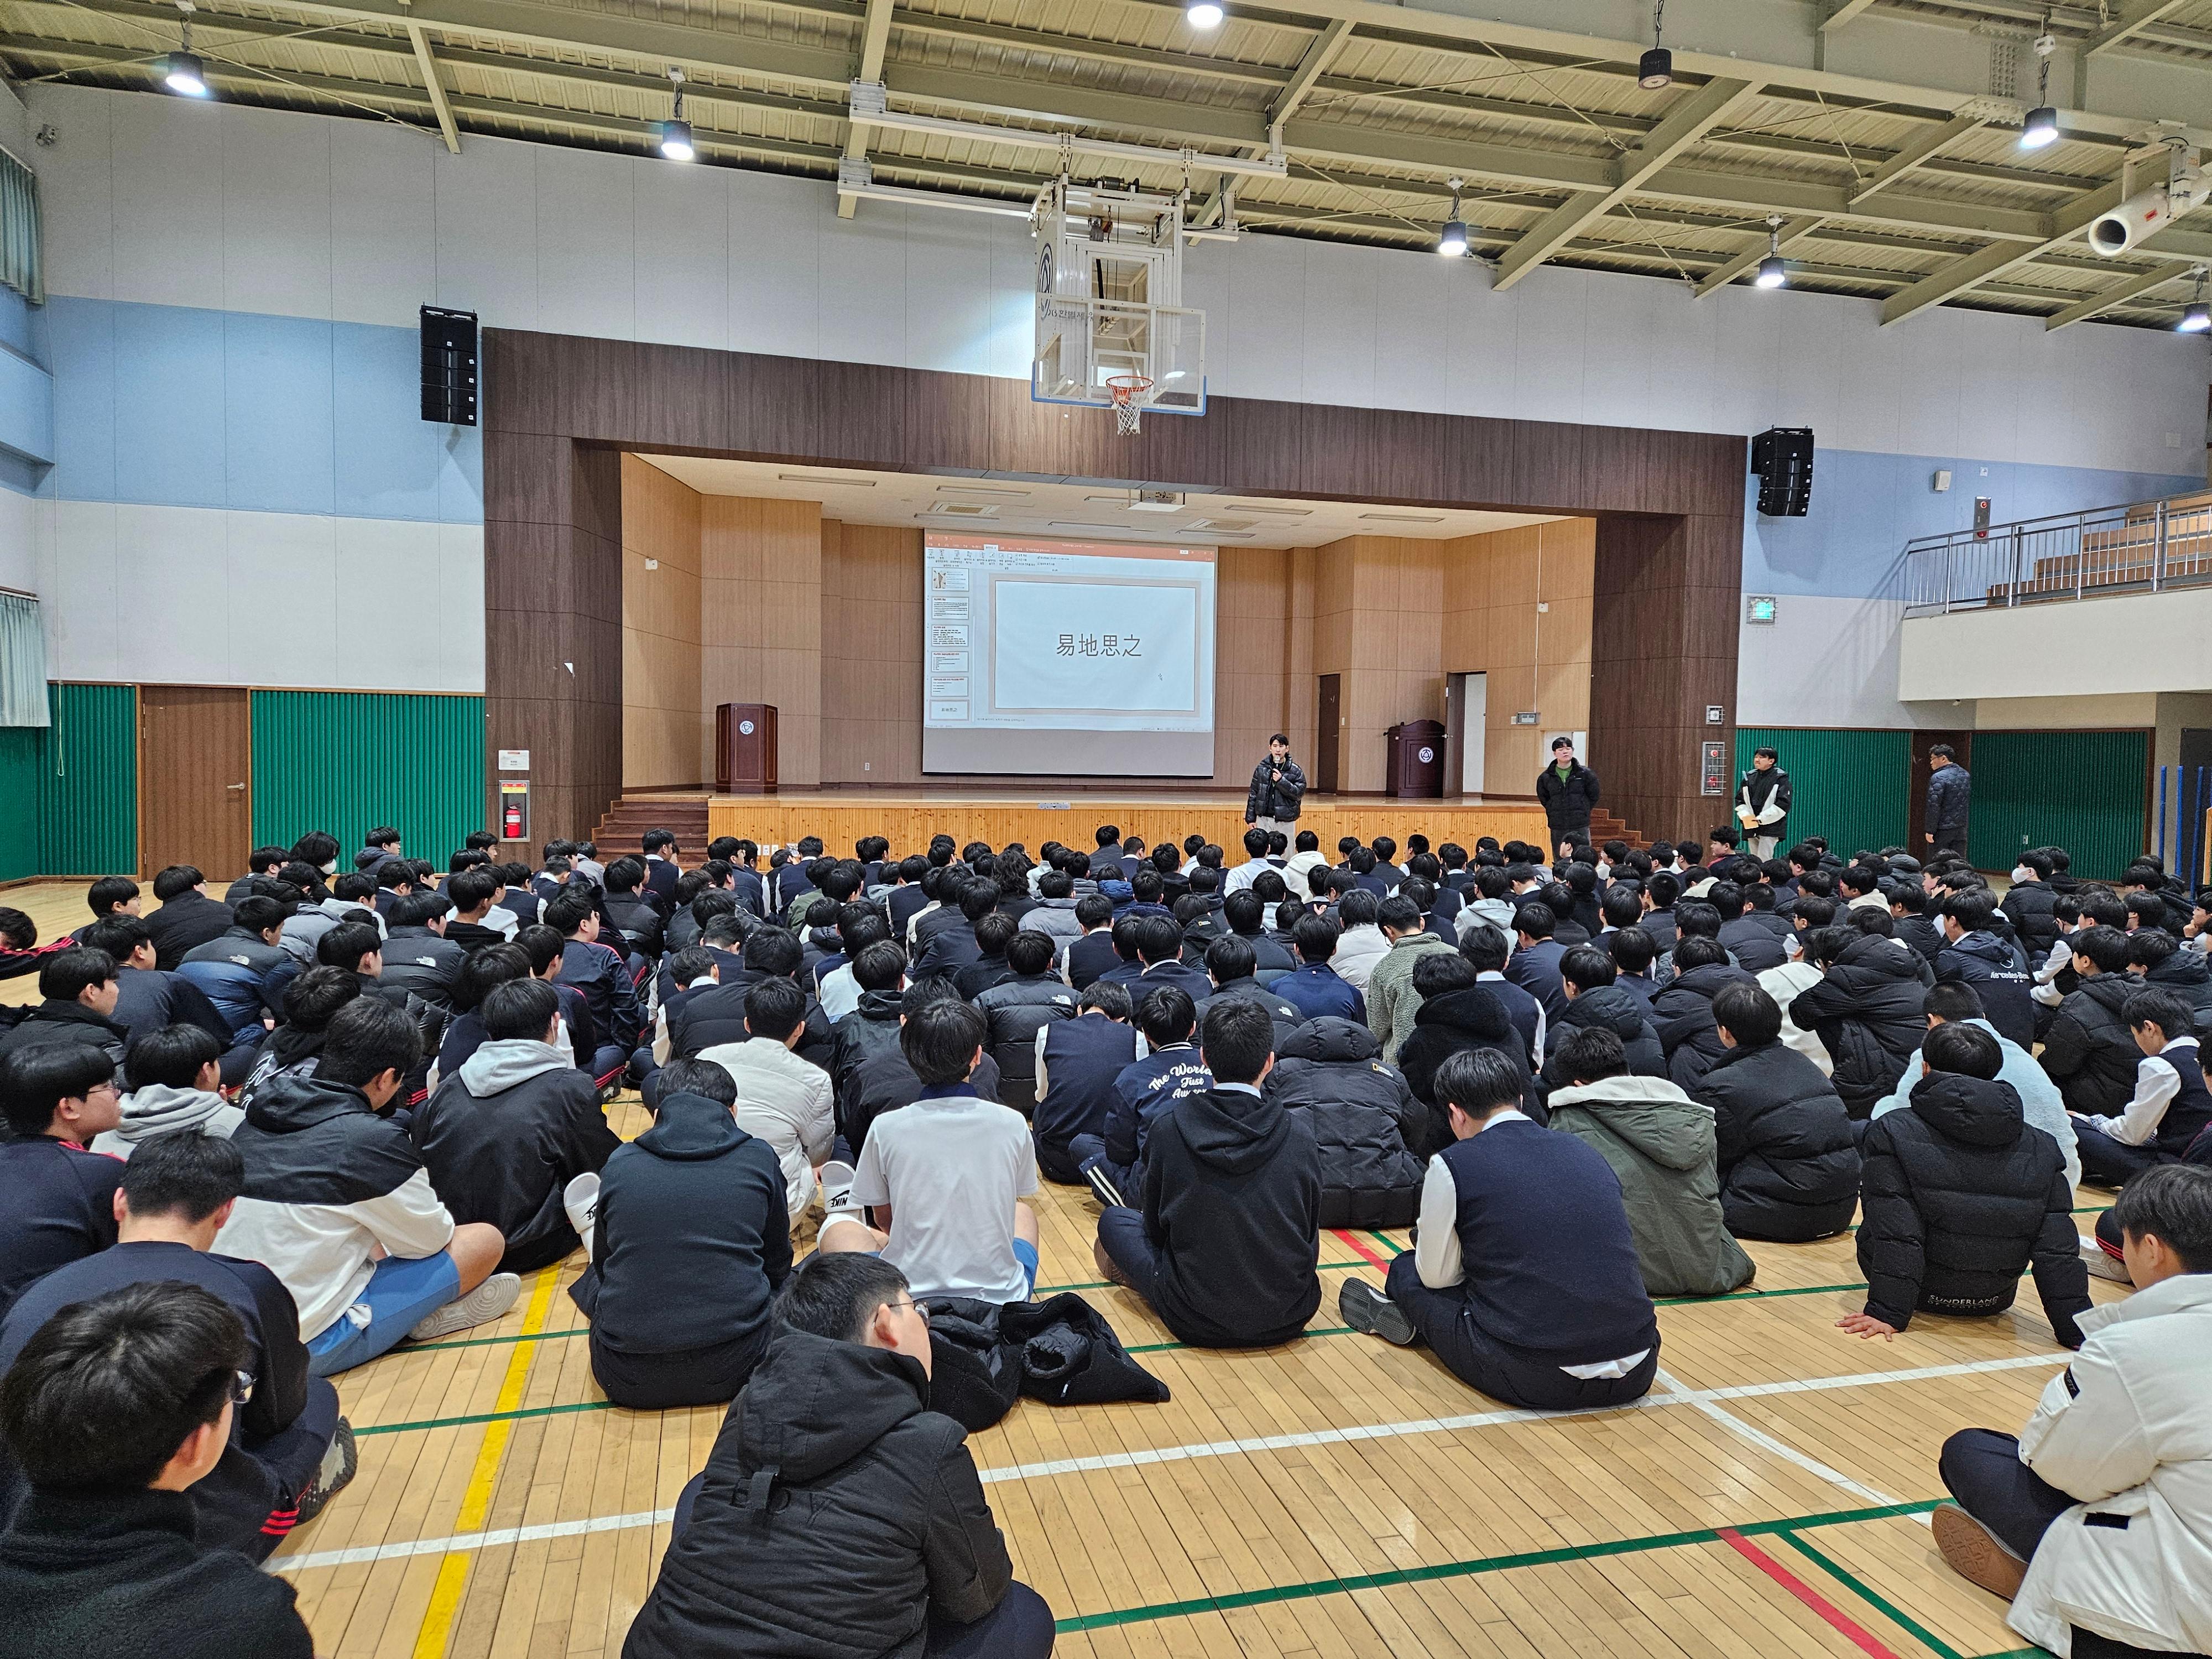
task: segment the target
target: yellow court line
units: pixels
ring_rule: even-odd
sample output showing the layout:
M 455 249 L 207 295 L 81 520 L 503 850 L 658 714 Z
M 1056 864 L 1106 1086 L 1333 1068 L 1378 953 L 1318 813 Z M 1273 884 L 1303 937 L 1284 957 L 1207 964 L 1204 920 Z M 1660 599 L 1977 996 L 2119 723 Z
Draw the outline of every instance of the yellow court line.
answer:
M 471 1553 L 454 1551 L 443 1558 L 414 1648 L 414 1659 L 443 1659 L 462 1600 Z M 510 1420 L 489 1423 L 454 1524 L 456 1534 L 480 1529 L 488 1517 L 500 1468 L 514 1424 Z M 513 1411 L 519 1407 L 538 1345 L 521 1343 L 511 1356 L 498 1394 L 496 1410 Z M 557 1264 L 542 1269 L 534 1282 L 522 1329 L 527 1336 L 539 1333 L 549 1316 L 560 1272 Z

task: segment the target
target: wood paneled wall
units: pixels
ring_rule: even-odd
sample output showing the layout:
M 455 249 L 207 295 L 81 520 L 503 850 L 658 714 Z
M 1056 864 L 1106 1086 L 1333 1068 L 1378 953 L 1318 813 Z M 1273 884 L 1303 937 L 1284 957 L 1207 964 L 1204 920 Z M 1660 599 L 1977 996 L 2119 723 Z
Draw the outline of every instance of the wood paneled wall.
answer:
M 726 702 L 761 702 L 778 708 L 779 775 L 784 787 L 811 787 L 822 782 L 823 532 L 818 503 L 708 495 L 702 499 L 702 687 L 709 744 L 714 708 Z
M 1530 511 L 1596 517 L 1591 744 L 1607 759 L 1608 804 L 1644 826 L 1707 817 L 1698 788 L 1698 740 L 1731 731 L 1702 723 L 1708 703 L 1732 716 L 1746 447 L 1744 438 L 1216 397 L 1204 418 L 1158 420 L 1126 440 L 1107 422 L 1032 403 L 1020 380 L 494 329 L 485 334 L 486 750 L 530 746 L 539 823 L 546 835 L 586 833 L 622 785 L 623 709 L 621 451 L 723 455 L 789 464 L 1039 476 L 1278 496 Z M 790 780 L 821 776 L 819 633 L 775 650 L 818 658 L 811 680 L 793 660 L 757 693 L 784 706 Z
M 1590 723 L 1592 636 L 1596 525 L 1592 520 L 1570 518 L 1450 542 L 1443 571 L 1444 672 L 1486 672 L 1487 710 L 1484 743 L 1486 793 L 1529 794 L 1546 757 L 1543 746 L 1550 732 L 1588 730 Z M 1530 709 L 1540 715 L 1539 726 L 1515 726 L 1512 714 Z M 1593 751 L 1593 764 L 1605 781 L 1604 758 Z
M 822 773 L 824 784 L 916 785 L 924 781 L 921 767 L 922 532 L 920 529 L 853 525 L 826 520 L 822 523 Z
M 622 459 L 623 780 L 625 789 L 710 786 L 713 781 L 711 708 L 702 702 L 702 496 L 670 475 L 626 454 Z

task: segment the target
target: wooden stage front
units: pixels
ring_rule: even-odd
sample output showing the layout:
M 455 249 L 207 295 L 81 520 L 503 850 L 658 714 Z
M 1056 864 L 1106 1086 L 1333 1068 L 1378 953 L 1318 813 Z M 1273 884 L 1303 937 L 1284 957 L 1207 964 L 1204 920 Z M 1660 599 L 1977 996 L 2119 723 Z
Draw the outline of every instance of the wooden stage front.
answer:
M 1018 794 L 1000 792 L 933 795 L 849 791 L 708 797 L 710 836 L 737 836 L 768 846 L 819 835 L 832 854 L 848 853 L 862 836 L 884 835 L 896 856 L 925 851 L 931 836 L 947 833 L 961 844 L 977 839 L 997 848 L 1018 841 L 1033 854 L 1048 839 L 1089 848 L 1100 825 L 1111 823 L 1153 844 L 1200 832 L 1237 858 L 1244 825 L 1242 794 L 1097 793 L 1055 798 L 1048 788 Z M 1534 804 L 1310 796 L 1297 828 L 1314 831 L 1331 855 L 1340 836 L 1394 836 L 1402 846 L 1409 833 L 1423 833 L 1437 846 L 1453 840 L 1471 849 L 1480 836 L 1543 842 L 1543 811 Z

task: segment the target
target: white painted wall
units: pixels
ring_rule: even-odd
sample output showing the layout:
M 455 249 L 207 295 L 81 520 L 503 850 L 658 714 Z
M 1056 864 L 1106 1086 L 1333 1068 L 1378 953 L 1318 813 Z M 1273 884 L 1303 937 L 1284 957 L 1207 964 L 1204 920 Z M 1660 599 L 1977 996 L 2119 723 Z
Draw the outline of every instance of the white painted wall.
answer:
M 1973 698 L 2040 698 L 2212 690 L 2212 586 L 2094 599 L 2063 601 L 1907 619 L 1901 625 L 1897 695 L 1908 702 Z

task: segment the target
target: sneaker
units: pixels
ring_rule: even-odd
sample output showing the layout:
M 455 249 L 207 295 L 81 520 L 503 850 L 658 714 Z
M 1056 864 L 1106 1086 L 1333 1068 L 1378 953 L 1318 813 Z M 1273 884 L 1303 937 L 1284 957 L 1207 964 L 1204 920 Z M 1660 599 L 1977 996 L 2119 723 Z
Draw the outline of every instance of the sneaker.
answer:
M 342 1417 L 337 1421 L 336 1433 L 308 1488 L 297 1497 L 295 1527 L 312 1522 L 355 1476 L 359 1465 L 354 1433 L 348 1420 Z
M 2017 1595 L 2027 1565 L 1982 1523 L 1955 1504 L 1944 1504 L 1933 1511 L 1929 1520 L 1935 1540 L 1946 1563 L 1962 1577 L 2008 1601 Z
M 447 1304 L 423 1318 L 409 1333 L 408 1340 L 419 1342 L 428 1341 L 500 1318 L 511 1309 L 520 1296 L 520 1276 L 509 1273 L 494 1273 L 469 1294 Z
M 2098 1240 L 2085 1237 L 2081 1240 L 2081 1255 L 2087 1272 L 2092 1275 L 2132 1287 L 2133 1281 L 2124 1261 L 2109 1255 Z
M 1346 1279 L 1340 1290 L 1339 1313 L 1344 1323 L 1355 1331 L 1376 1335 L 1399 1346 L 1411 1346 L 1417 1337 L 1408 1315 L 1386 1294 L 1361 1279 L 1352 1278 Z
M 1113 1182 L 1107 1176 L 1101 1165 L 1094 1164 L 1084 1167 L 1083 1173 L 1094 1194 L 1103 1206 L 1126 1206 L 1126 1201 Z

